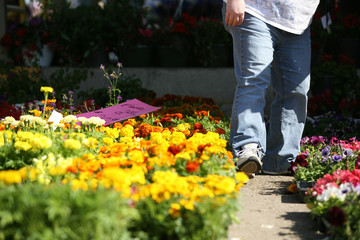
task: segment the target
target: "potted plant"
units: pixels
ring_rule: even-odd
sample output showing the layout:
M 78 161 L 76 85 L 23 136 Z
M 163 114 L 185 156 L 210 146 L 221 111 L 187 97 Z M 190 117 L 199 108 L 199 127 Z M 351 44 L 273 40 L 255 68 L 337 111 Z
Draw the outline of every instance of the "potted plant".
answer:
M 300 197 L 303 198 L 306 190 L 314 185 L 317 180 L 321 178 L 326 174 L 330 174 L 339 169 L 348 170 L 352 170 L 360 166 L 360 143 L 355 137 L 348 140 L 340 140 L 336 138 L 332 138 L 330 141 L 326 138 L 321 136 L 304 137 L 301 142 L 301 154 L 299 154 L 294 162 L 291 162 L 290 170 L 293 174 L 298 186 Z

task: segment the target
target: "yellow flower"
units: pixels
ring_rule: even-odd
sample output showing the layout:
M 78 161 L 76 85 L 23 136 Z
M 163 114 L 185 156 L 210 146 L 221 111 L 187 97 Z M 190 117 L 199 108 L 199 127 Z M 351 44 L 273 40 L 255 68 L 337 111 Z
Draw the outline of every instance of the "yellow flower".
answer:
M 64 147 L 68 149 L 71 149 L 76 150 L 81 148 L 81 142 L 77 140 L 73 139 L 66 139 L 64 142 Z
M 181 214 L 180 209 L 181 211 L 181 207 L 180 204 L 176 203 L 172 203 L 169 210 L 168 211 L 170 215 L 174 218 L 176 218 L 180 216 Z
M 121 128 L 120 132 L 120 136 L 123 137 L 132 137 L 134 136 L 133 127 L 130 125 L 129 124 L 125 125 L 125 126 Z
M 181 198 L 180 203 L 183 207 L 184 206 L 185 209 L 189 210 L 193 210 L 195 209 L 194 204 L 194 202 L 190 200 L 182 199 Z
M 67 171 L 65 171 L 67 170 L 61 167 L 53 167 L 49 169 L 49 171 L 50 175 L 55 176 L 61 175 L 65 175 Z
M 72 188 L 74 191 L 80 189 L 84 190 L 84 191 L 88 190 L 88 185 L 86 181 L 78 180 L 79 179 L 75 179 L 71 181 Z
M 121 131 L 116 128 L 110 128 L 108 127 L 104 130 L 106 131 L 106 135 L 115 139 L 119 137 L 120 132 Z
M 22 175 L 20 171 L 14 170 L 8 170 L 6 171 L 0 171 L 0 181 L 5 182 L 3 183 L 8 184 L 21 183 L 22 181 Z
M 36 133 L 32 139 L 30 139 L 29 143 L 32 145 L 33 149 L 47 149 L 51 147 L 52 145 L 52 140 L 48 137 L 44 135 L 37 133 Z
M 93 137 L 89 137 L 89 138 L 83 140 L 83 142 L 84 146 L 91 149 L 95 149 L 98 143 L 98 140 L 97 139 Z
M 50 92 L 50 93 L 54 91 L 52 87 L 48 87 L 44 86 L 42 87 L 41 87 L 40 91 L 43 92 Z
M 129 151 L 128 154 L 129 159 L 134 162 L 140 163 L 144 162 L 144 157 L 142 151 L 139 149 L 133 149 Z
M 114 142 L 113 138 L 109 137 L 104 137 L 103 139 L 102 137 L 102 141 L 105 145 L 109 145 L 108 146 L 114 143 Z
M 249 179 L 249 177 L 243 172 L 237 172 L 235 178 L 235 180 L 241 183 L 247 183 Z
M 32 148 L 31 144 L 30 144 L 27 142 L 20 141 L 16 141 L 14 144 L 14 146 L 15 148 L 20 150 L 27 151 L 31 149 Z

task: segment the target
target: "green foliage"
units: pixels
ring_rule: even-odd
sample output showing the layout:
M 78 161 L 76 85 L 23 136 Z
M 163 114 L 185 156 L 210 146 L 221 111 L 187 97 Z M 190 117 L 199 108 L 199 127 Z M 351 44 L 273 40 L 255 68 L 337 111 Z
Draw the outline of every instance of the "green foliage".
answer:
M 126 200 L 123 199 L 118 192 L 112 190 L 100 189 L 93 191 L 72 190 L 70 185 L 65 185 L 57 183 L 49 186 L 45 186 L 40 184 L 26 183 L 21 185 L 13 185 L 5 186 L 1 183 L 0 200 L 0 239 L 38 239 L 95 240 L 111 240 L 115 239 L 124 240 L 131 239 L 130 234 L 127 229 L 130 220 L 136 219 L 136 210 L 128 207 Z
M 94 73 L 88 71 L 88 70 L 81 68 L 73 68 L 71 69 L 67 67 L 61 67 L 56 70 L 50 74 L 49 78 L 47 81 L 50 86 L 54 89 L 56 89 L 56 93 L 55 95 L 56 99 L 62 99 L 63 95 L 67 93 L 70 90 L 74 91 L 79 90 L 80 86 L 80 83 L 86 80 L 89 74 L 90 76 Z
M 104 7 L 100 7 L 97 1 L 93 1 L 88 5 L 84 4 L 72 9 L 67 1 L 59 1 L 53 6 L 54 10 L 52 16 L 53 26 L 55 30 L 55 37 L 60 47 L 58 54 L 64 64 L 78 65 L 84 63 L 91 54 L 99 50 L 103 51 L 109 47 L 119 50 L 124 43 L 131 42 L 131 37 L 134 32 L 137 31 L 138 27 L 142 23 L 141 19 L 142 15 L 141 1 L 107 1 Z
M 214 198 L 205 199 L 201 204 L 196 204 L 196 211 L 192 211 L 181 207 L 180 214 L 181 217 L 174 217 L 170 215 L 168 211 L 174 199 L 158 203 L 153 200 L 147 199 L 137 203 L 137 209 L 139 209 L 140 218 L 133 222 L 132 227 L 133 227 L 132 231 L 144 234 L 145 232 L 147 234 L 140 239 L 149 240 L 161 239 L 164 240 L 189 240 L 187 239 L 200 240 L 206 239 L 213 240 L 223 240 L 227 239 L 227 229 L 230 224 L 236 220 L 235 214 L 239 209 L 236 198 L 226 198 L 226 203 L 224 200 Z
M 46 82 L 43 76 L 41 71 L 36 67 L 25 67 L 9 65 L 8 63 L 0 61 L 0 91 L 7 102 L 14 104 L 19 103 L 23 103 L 37 99 L 41 99 L 42 95 L 40 89 Z
M 351 117 L 346 117 L 340 114 L 334 112 L 330 112 L 325 114 L 316 116 L 312 118 L 308 118 L 304 129 L 303 136 L 322 136 L 330 139 L 334 137 L 341 139 L 349 139 L 353 137 L 360 136 L 360 122 L 355 119 Z
M 117 80 L 116 88 L 121 90 L 121 97 L 122 101 L 130 100 L 136 98 L 142 100 L 153 97 L 155 94 L 154 92 L 143 87 L 140 79 L 134 75 L 129 75 L 123 72 Z M 95 99 L 97 104 L 101 106 L 106 106 L 107 103 L 109 103 L 109 88 L 97 88 L 99 89 L 92 89 L 86 92 L 79 93 L 78 98 L 85 99 Z M 109 82 L 109 87 L 112 85 Z M 117 98 L 114 102 L 116 103 Z
M 294 177 L 297 181 L 301 181 L 314 182 L 321 178 L 326 174 L 330 174 L 340 169 L 343 170 L 349 169 L 350 171 L 356 168 L 359 160 L 359 150 L 354 151 L 347 149 L 342 148 L 340 144 L 330 144 L 322 143 L 315 146 L 309 144 L 305 144 L 301 146 L 301 152 L 303 152 L 305 160 L 308 163 L 304 166 L 298 165 L 295 173 Z

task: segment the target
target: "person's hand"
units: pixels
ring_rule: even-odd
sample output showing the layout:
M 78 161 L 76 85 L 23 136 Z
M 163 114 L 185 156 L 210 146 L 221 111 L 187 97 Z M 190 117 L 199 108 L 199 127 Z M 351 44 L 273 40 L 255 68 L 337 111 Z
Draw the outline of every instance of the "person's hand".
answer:
M 225 23 L 231 26 L 234 26 L 239 25 L 243 22 L 245 14 L 245 0 L 228 0 L 226 6 L 226 12 L 225 19 Z

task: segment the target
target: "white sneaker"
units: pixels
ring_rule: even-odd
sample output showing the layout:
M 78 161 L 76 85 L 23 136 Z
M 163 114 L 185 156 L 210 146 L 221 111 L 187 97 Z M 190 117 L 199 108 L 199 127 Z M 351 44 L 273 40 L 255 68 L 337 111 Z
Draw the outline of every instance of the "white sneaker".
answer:
M 235 155 L 238 159 L 236 163 L 237 168 L 238 166 L 238 171 L 241 171 L 249 175 L 260 172 L 261 168 L 261 163 L 259 155 L 260 155 L 260 150 L 257 143 L 250 143 L 243 146 L 242 145 L 242 150 L 238 151 L 235 151 Z

